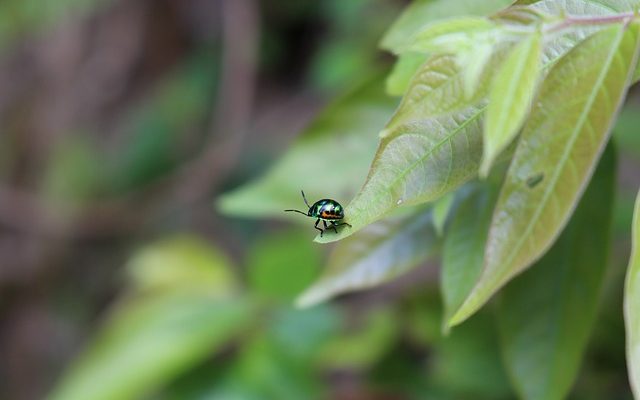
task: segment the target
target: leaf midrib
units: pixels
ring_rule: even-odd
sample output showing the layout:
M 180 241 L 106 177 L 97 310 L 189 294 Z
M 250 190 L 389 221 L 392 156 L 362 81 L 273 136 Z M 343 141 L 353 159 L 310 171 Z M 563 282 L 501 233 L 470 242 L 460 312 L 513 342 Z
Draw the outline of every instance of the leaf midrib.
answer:
M 418 165 L 423 163 L 425 159 L 435 152 L 443 145 L 448 142 L 459 133 L 468 125 L 476 120 L 482 113 L 486 109 L 486 105 L 477 109 L 477 111 L 451 132 L 447 135 L 440 141 L 435 144 L 430 150 L 420 157 L 399 174 L 392 182 L 389 188 L 396 187 L 400 180 L 402 179 Z M 406 198 L 402 200 L 406 202 Z

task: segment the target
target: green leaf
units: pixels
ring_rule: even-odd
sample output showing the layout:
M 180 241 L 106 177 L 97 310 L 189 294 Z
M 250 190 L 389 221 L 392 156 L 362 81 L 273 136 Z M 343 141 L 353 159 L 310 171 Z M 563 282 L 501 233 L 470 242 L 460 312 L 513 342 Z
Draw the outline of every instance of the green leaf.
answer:
M 459 400 L 464 399 L 484 400 L 493 399 L 513 399 L 509 381 L 501 361 L 496 327 L 492 315 L 487 312 L 481 312 L 446 336 L 441 332 L 439 324 L 442 320 L 442 305 L 435 286 L 429 285 L 408 299 L 409 303 L 403 305 L 402 316 L 406 323 L 405 332 L 413 347 L 422 348 L 428 352 L 427 371 L 423 368 L 416 368 L 415 363 L 411 363 L 410 371 L 419 370 L 420 376 L 415 379 L 425 383 L 428 388 L 438 390 L 431 396 L 424 396 L 425 390 L 420 390 L 414 398 Z M 395 356 L 402 351 L 395 351 L 391 355 Z M 415 352 L 408 353 L 413 357 Z
M 161 295 L 171 292 L 198 292 L 222 298 L 228 297 L 237 290 L 237 282 L 231 270 L 227 257 L 203 239 L 196 236 L 181 234 L 158 242 L 144 248 L 134 256 L 127 266 L 127 271 L 133 290 L 138 293 Z
M 483 106 L 472 106 L 463 111 L 445 116 L 410 121 L 395 128 L 391 134 L 383 137 L 363 188 L 345 209 L 346 220 L 353 228 L 344 228 L 336 234 L 330 234 L 314 239 L 320 243 L 326 243 L 341 239 L 350 235 L 368 224 L 381 218 L 397 207 L 422 203 L 435 200 L 452 191 L 476 175 L 482 154 L 482 118 Z
M 52 394 L 51 399 L 102 399 L 139 398 L 162 385 L 207 357 L 247 327 L 253 306 L 247 301 L 233 296 L 236 283 L 226 256 L 200 238 L 188 235 L 179 235 L 147 247 L 137 254 L 126 267 L 131 287 L 101 330 L 67 372 Z
M 580 17 L 609 16 L 616 13 L 616 10 L 597 0 L 543 0 L 534 3 L 528 8 L 543 14 L 563 18 L 567 16 Z M 558 35 L 549 36 L 545 37 L 542 59 L 544 65 L 549 66 L 559 59 L 570 50 L 585 39 L 609 25 L 585 25 L 579 25 L 563 31 Z
M 297 299 L 297 306 L 305 307 L 319 303 L 344 292 L 369 288 L 391 280 L 415 267 L 432 255 L 436 249 L 437 241 L 433 226 L 431 212 L 422 212 L 422 215 L 397 216 L 391 217 L 370 226 L 357 235 L 337 245 L 330 257 L 326 270 L 320 278 Z
M 626 276 L 624 298 L 624 311 L 626 331 L 626 347 L 628 371 L 630 384 L 636 398 L 640 398 L 640 273 L 640 191 L 636 199 L 633 217 L 632 236 L 632 250 Z
M 478 91 L 480 85 L 483 81 L 482 77 L 493 54 L 495 45 L 494 40 L 486 40 L 475 43 L 471 48 L 456 54 L 456 63 L 463 68 L 463 83 L 464 81 L 463 91 L 465 99 L 473 99 L 474 94 L 484 95 L 484 91 Z
M 330 304 L 324 304 L 313 308 L 301 309 L 289 307 L 284 307 L 274 312 L 269 322 L 269 336 L 272 342 L 278 347 L 279 351 L 289 357 L 303 362 L 307 365 L 313 359 L 320 355 L 322 347 L 329 343 L 338 334 L 343 321 L 343 316 L 338 308 Z
M 140 398 L 198 362 L 208 357 L 218 348 L 241 332 L 249 321 L 250 309 L 246 301 L 221 301 L 213 297 L 194 294 L 181 294 L 128 303 L 122 306 L 67 373 L 49 398 L 56 400 L 83 400 L 88 399 L 103 400 Z
M 467 48 L 473 47 L 474 43 L 483 41 L 495 31 L 498 26 L 487 18 L 470 16 L 446 19 L 441 21 L 437 21 L 428 25 L 411 37 L 407 39 L 407 43 L 399 49 L 400 54 L 408 51 L 422 53 L 454 53 Z
M 433 55 L 419 69 L 413 77 L 405 94 L 398 108 L 381 133 L 382 138 L 389 135 L 400 126 L 414 120 L 422 120 L 427 118 L 447 114 L 453 111 L 461 110 L 479 101 L 484 93 L 479 91 L 474 98 L 467 97 L 464 92 L 465 82 L 465 68 L 459 66 L 455 55 Z
M 521 4 L 528 4 L 535 3 L 535 6 L 545 7 L 552 13 L 565 10 L 568 15 L 584 14 L 589 13 L 592 15 L 601 15 L 598 11 L 606 13 L 628 12 L 633 11 L 640 5 L 640 1 L 636 0 L 542 0 L 538 1 L 526 0 L 520 0 L 515 3 L 516 5 Z
M 541 70 L 540 54 L 542 37 L 540 33 L 536 32 L 520 42 L 511 52 L 496 73 L 489 97 L 484 127 L 483 159 L 480 171 L 481 176 L 486 177 L 494 160 L 512 141 L 520 129 L 531 107 L 536 86 Z
M 476 176 L 482 155 L 482 116 L 486 105 L 482 100 L 488 86 L 488 77 L 492 68 L 486 68 L 481 85 L 471 98 L 465 97 L 465 68 L 459 68 L 453 55 L 431 56 L 414 77 L 409 88 L 396 112 L 380 135 L 381 140 L 366 182 L 358 194 L 345 209 L 346 221 L 353 226 L 342 229 L 338 234 L 327 234 L 322 237 L 317 236 L 315 240 L 321 243 L 331 242 L 346 237 L 366 225 L 378 219 L 399 206 L 434 201 Z M 499 62 L 504 53 L 501 49 L 495 53 L 489 62 L 490 66 Z
M 441 288 L 445 313 L 443 327 L 445 334 L 449 329 L 447 322 L 468 296 L 481 273 L 484 259 L 484 249 L 494 207 L 499 192 L 497 185 L 486 185 L 464 199 L 458 208 L 452 222 L 444 243 L 441 276 Z
M 247 259 L 247 267 L 248 279 L 252 293 L 257 294 L 265 298 L 289 303 L 306 287 L 312 283 L 318 272 L 320 265 L 320 250 L 300 229 L 280 234 L 270 234 L 261 239 L 250 249 Z
M 612 145 L 606 151 L 591 182 L 568 225 L 550 251 L 529 270 L 509 283 L 498 297 L 496 313 L 504 357 L 515 387 L 522 399 L 541 400 L 564 399 L 575 380 L 588 339 L 594 325 L 610 248 L 616 160 Z
M 326 398 L 322 390 L 320 375 L 315 367 L 315 360 L 321 355 L 321 350 L 338 334 L 344 322 L 338 309 L 329 305 L 322 305 L 311 309 L 299 310 L 288 308 L 281 308 L 273 311 L 267 321 L 266 330 L 259 326 L 252 330 L 252 335 L 238 349 L 238 354 L 230 368 L 228 362 L 225 369 L 229 372 L 226 385 L 216 385 L 215 396 L 205 397 L 222 400 L 231 399 L 247 399 L 246 390 L 255 395 L 248 398 L 292 400 Z M 220 386 L 228 386 L 220 393 Z
M 318 362 L 326 369 L 356 369 L 360 370 L 370 367 L 376 362 L 394 345 L 398 335 L 398 322 L 393 310 L 386 308 L 368 311 L 356 328 L 335 336 L 329 343 L 322 347 Z
M 441 237 L 444 231 L 445 224 L 453 206 L 454 205 L 455 195 L 454 193 L 449 193 L 441 198 L 434 204 L 433 211 L 433 222 L 436 233 L 438 237 Z
M 570 216 L 591 175 L 598 158 L 607 141 L 619 107 L 626 93 L 632 68 L 635 64 L 638 41 L 638 23 L 633 23 L 627 28 L 614 26 L 599 32 L 577 46 L 558 62 L 550 72 L 542 87 L 537 101 L 525 127 L 502 190 L 494 215 L 485 252 L 485 262 L 481 277 L 466 301 L 449 322 L 454 325 L 464 320 L 484 304 L 499 288 L 541 256 L 550 247 Z
M 346 220 L 353 228 L 344 228 L 337 234 L 326 234 L 322 237 L 316 237 L 316 241 L 322 243 L 338 240 L 350 235 L 368 224 L 381 218 L 396 208 L 435 200 L 458 187 L 476 175 L 482 154 L 481 131 L 483 106 L 472 106 L 460 112 L 440 117 L 411 120 L 397 127 L 389 134 L 382 139 L 365 184 L 359 193 L 345 209 Z
M 463 325 L 454 329 L 451 333 L 434 344 L 432 359 L 429 364 L 432 370 L 429 375 L 434 382 L 456 394 L 453 399 L 508 399 L 513 398 L 509 382 L 500 354 L 496 328 L 493 319 L 489 313 L 479 313 Z
M 416 0 L 406 8 L 400 16 L 386 33 L 381 42 L 381 47 L 385 49 L 395 51 L 404 44 L 406 40 L 434 21 L 452 17 L 465 15 L 474 16 L 482 16 L 489 15 L 511 4 L 513 0 L 485 0 L 481 1 L 473 0 Z
M 399 96 L 403 95 L 409 86 L 412 78 L 416 72 L 429 56 L 424 54 L 412 53 L 408 52 L 400 55 L 396 61 L 390 74 L 386 79 L 386 92 L 391 96 Z
M 275 218 L 273 217 L 296 218 L 283 212 L 282 210 L 304 206 L 299 191 L 303 188 L 309 199 L 333 198 L 339 200 L 353 195 L 359 184 L 365 176 L 372 155 L 375 151 L 376 144 L 372 134 L 380 129 L 390 117 L 398 101 L 389 97 L 384 93 L 383 80 L 380 75 L 376 75 L 326 108 L 277 163 L 263 176 L 257 180 L 225 194 L 219 199 L 218 205 L 223 213 L 234 215 Z M 300 221 L 310 222 L 301 218 Z
M 331 242 L 348 236 L 370 223 L 379 219 L 399 206 L 432 201 L 449 192 L 476 175 L 482 153 L 482 144 L 481 140 L 484 88 L 489 85 L 483 84 L 475 92 L 473 98 L 467 98 L 464 93 L 466 68 L 458 68 L 454 55 L 438 55 L 430 58 L 415 75 L 398 109 L 381 134 L 382 138 L 364 186 L 358 194 L 346 208 L 346 219 L 354 228 L 345 228 L 337 234 L 329 234 L 314 239 L 322 243 Z M 552 47 L 552 51 L 546 56 L 547 64 L 551 64 L 576 42 L 567 37 L 563 42 L 564 46 Z M 508 46 L 503 46 L 493 56 L 486 71 L 493 71 L 493 65 L 501 60 Z M 583 37 L 577 34 L 569 37 L 577 39 Z
M 637 83 L 640 79 L 640 63 L 638 63 L 635 70 L 633 75 L 632 80 L 633 83 Z
M 636 160 L 640 159 L 640 135 L 637 134 L 637 128 L 640 124 L 640 116 L 637 105 L 633 102 L 627 102 L 623 107 L 617 120 L 614 129 L 613 136 L 618 144 L 621 153 L 629 156 Z M 630 193 L 631 197 L 630 202 L 632 212 L 634 203 L 635 189 L 633 187 Z

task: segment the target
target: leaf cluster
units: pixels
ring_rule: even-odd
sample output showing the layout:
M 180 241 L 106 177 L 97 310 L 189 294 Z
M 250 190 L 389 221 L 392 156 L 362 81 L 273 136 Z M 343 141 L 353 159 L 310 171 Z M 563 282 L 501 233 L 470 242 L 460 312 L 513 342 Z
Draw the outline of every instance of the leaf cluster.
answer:
M 440 281 L 444 311 L 441 324 L 445 332 L 469 319 L 493 297 L 504 360 L 514 387 L 524 399 L 553 399 L 565 397 L 573 384 L 593 325 L 609 252 L 616 160 L 611 131 L 631 84 L 637 79 L 640 30 L 636 1 L 549 0 L 512 2 L 495 0 L 478 2 L 433 0 L 412 2 L 384 37 L 380 45 L 399 57 L 385 82 L 388 96 L 403 95 L 395 108 L 382 93 L 383 82 L 377 76 L 337 102 L 307 131 L 275 167 L 257 182 L 227 194 L 219 204 L 237 214 L 249 214 L 253 197 L 270 206 L 256 213 L 265 216 L 294 204 L 298 187 L 311 186 L 317 198 L 326 197 L 319 189 L 336 187 L 331 196 L 343 199 L 351 194 L 350 188 L 361 186 L 346 206 L 345 219 L 351 226 L 315 239 L 321 243 L 338 241 L 323 275 L 298 298 L 298 305 L 308 306 L 348 291 L 372 287 L 396 278 L 442 253 Z M 325 162 L 320 167 L 332 179 L 309 182 L 291 171 L 304 168 L 305 145 L 313 139 L 315 148 L 353 138 L 358 141 L 342 149 L 352 168 L 343 171 L 340 163 Z M 376 115 L 386 120 L 384 125 L 359 113 L 366 106 L 379 107 Z M 635 288 L 633 262 L 627 284 L 628 297 L 638 296 Z M 375 131 L 380 132 L 377 149 L 366 155 Z M 638 308 L 627 302 L 627 319 L 633 321 Z M 629 351 L 630 362 L 638 357 L 633 347 Z M 635 338 L 635 322 L 629 337 Z

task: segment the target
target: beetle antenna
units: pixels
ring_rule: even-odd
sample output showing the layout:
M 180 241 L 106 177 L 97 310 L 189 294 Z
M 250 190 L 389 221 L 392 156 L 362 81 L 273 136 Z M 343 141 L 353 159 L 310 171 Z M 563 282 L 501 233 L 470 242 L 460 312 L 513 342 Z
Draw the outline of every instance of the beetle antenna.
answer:
M 290 209 L 288 210 L 283 210 L 286 212 L 296 212 L 302 214 L 306 216 L 308 216 L 307 213 L 305 213 L 301 211 L 297 210 Z
M 310 206 L 306 198 L 303 190 L 301 190 L 302 196 L 304 201 L 308 208 L 309 207 L 310 209 Z

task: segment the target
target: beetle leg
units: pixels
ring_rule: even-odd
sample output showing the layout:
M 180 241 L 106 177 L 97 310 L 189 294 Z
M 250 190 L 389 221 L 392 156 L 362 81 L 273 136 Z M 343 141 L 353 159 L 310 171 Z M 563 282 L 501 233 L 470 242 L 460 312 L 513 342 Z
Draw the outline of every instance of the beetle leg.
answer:
M 324 230 L 318 227 L 318 223 L 320 222 L 320 219 L 317 219 L 317 220 L 314 227 L 316 227 L 314 228 L 320 231 L 320 233 L 321 237 L 322 237 Z
M 323 224 L 325 229 L 325 232 L 329 227 L 329 229 L 333 227 L 334 226 L 328 227 L 326 222 L 327 221 L 323 220 Z M 334 229 L 335 231 L 335 228 Z M 336 232 L 337 234 L 337 231 Z
M 333 226 L 331 226 L 334 230 L 336 234 L 338 233 L 337 228 L 336 222 L 335 221 L 331 221 L 331 225 Z
M 351 227 L 352 227 L 352 225 L 348 223 L 344 222 L 336 223 L 335 222 L 333 223 L 334 227 L 336 227 L 345 225 Z

